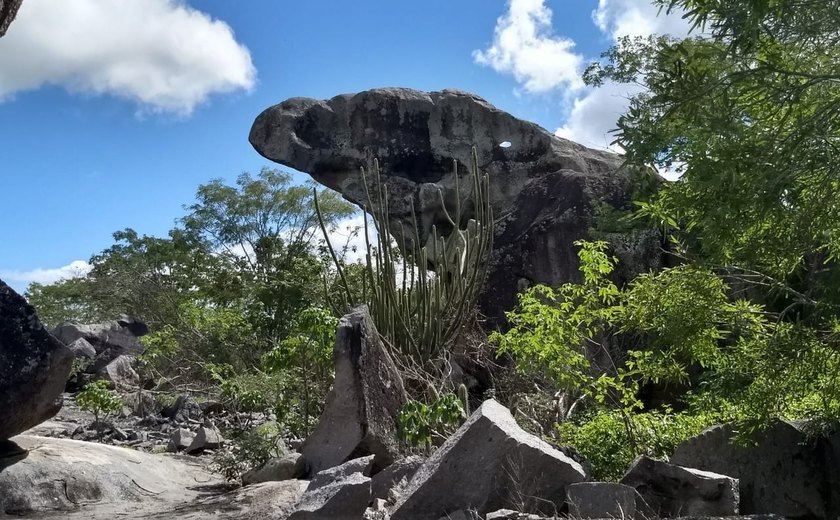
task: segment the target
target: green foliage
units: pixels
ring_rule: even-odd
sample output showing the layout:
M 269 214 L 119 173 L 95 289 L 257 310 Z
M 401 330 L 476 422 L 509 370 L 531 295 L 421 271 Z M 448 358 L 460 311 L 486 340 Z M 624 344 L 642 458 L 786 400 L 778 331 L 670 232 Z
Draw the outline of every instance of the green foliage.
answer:
M 114 392 L 108 389 L 108 383 L 100 380 L 94 381 L 86 385 L 83 390 L 76 394 L 76 404 L 83 410 L 89 411 L 93 413 L 95 417 L 95 423 L 99 424 L 100 415 L 105 415 L 121 411 L 124 404 L 122 398 Z
M 270 422 L 254 428 L 239 429 L 226 432 L 227 443 L 225 449 L 215 452 L 212 465 L 215 469 L 230 482 L 239 481 L 244 473 L 260 466 L 270 459 L 284 454 L 285 450 L 282 438 L 282 432 L 275 423 Z
M 433 443 L 441 442 L 466 419 L 466 414 L 460 398 L 454 394 L 448 393 L 442 395 L 429 405 L 411 399 L 402 409 L 398 418 L 399 432 L 402 439 L 412 446 L 421 446 L 430 449 Z
M 625 473 L 634 459 L 642 454 L 657 458 L 665 458 L 672 455 L 677 445 L 717 422 L 718 417 L 696 414 L 653 411 L 628 416 L 617 410 L 602 410 L 591 415 L 557 425 L 557 436 L 561 442 L 578 450 L 591 465 L 591 477 L 595 480 L 618 481 Z

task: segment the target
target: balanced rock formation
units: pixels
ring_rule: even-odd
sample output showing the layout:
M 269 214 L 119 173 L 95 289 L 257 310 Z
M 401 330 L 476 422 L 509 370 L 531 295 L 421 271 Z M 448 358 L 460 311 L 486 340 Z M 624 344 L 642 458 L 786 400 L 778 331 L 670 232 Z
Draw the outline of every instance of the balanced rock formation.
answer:
M 15 18 L 23 0 L 0 0 L 0 37 L 2 37 L 6 32 L 9 26 Z
M 586 474 L 580 465 L 539 438 L 524 431 L 515 421 L 509 410 L 494 400 L 486 400 L 470 417 L 415 473 L 397 502 L 391 516 L 392 520 L 434 520 L 460 510 L 474 510 L 483 515 L 501 508 L 514 508 L 519 511 L 551 514 L 562 507 L 566 499 L 566 486 L 586 480 Z
M 398 454 L 398 447 L 396 419 L 407 398 L 398 370 L 383 344 L 365 306 L 361 306 L 341 319 L 334 346 L 335 379 L 316 429 L 307 439 L 301 450 L 310 475 L 342 464 L 354 456 L 375 455 L 374 465 L 380 470 L 392 463 Z
M 479 170 L 489 173 L 491 202 L 496 220 L 494 246 L 486 288 L 480 302 L 484 315 L 501 322 L 504 312 L 514 307 L 516 291 L 533 283 L 557 284 L 580 279 L 575 240 L 587 238 L 597 206 L 604 204 L 617 208 L 628 208 L 631 197 L 631 176 L 622 167 L 622 156 L 594 150 L 557 137 L 537 125 L 516 118 L 472 94 L 451 90 L 429 93 L 396 87 L 337 96 L 329 100 L 293 98 L 271 107 L 258 116 L 250 132 L 250 142 L 260 154 L 273 161 L 308 173 L 317 181 L 341 193 L 348 200 L 359 205 L 368 204 L 361 169 L 370 169 L 374 157 L 379 160 L 388 190 L 393 234 L 411 244 L 415 217 L 420 241 L 427 243 L 433 226 L 445 235 L 453 230 L 442 208 L 443 204 L 452 212 L 455 202 L 453 159 L 458 165 L 459 178 L 467 174 L 473 146 L 477 151 Z M 618 270 L 626 277 L 659 265 L 661 256 L 658 234 L 653 232 L 616 236 L 611 239 L 621 263 Z M 467 203 L 460 226 L 465 227 L 471 211 Z
M 74 356 L 72 352 L 49 334 L 40 322 L 33 307 L 7 285 L 0 280 L 0 442 L 33 427 L 53 416 L 61 409 L 61 395 L 70 372 Z

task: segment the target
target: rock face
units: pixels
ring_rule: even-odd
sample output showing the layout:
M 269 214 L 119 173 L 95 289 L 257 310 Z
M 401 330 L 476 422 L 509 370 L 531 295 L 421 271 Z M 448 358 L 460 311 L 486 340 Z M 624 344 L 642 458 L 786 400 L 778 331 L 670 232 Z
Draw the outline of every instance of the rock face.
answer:
M 488 400 L 419 468 L 398 501 L 392 514 L 392 520 L 433 520 L 459 510 L 475 510 L 481 515 L 504 508 L 552 514 L 564 504 L 566 498 L 565 486 L 586 480 L 585 472 L 580 465 L 538 438 L 522 430 L 516 423 L 509 410 L 493 400 Z
M 397 454 L 396 418 L 407 399 L 400 376 L 390 356 L 383 346 L 366 307 L 362 306 L 342 318 L 338 330 L 333 352 L 335 369 L 334 385 L 327 397 L 325 408 L 316 428 L 303 445 L 301 450 L 310 475 L 338 465 L 353 457 L 371 454 L 376 456 L 374 464 L 377 468 L 384 468 L 394 460 Z
M 636 512 L 636 491 L 631 487 L 622 484 L 603 482 L 585 482 L 570 485 L 567 489 L 567 501 L 570 517 L 578 519 L 599 518 L 621 518 L 634 519 Z
M 725 475 L 684 467 L 643 456 L 639 456 L 619 483 L 635 488 L 641 500 L 637 504 L 637 510 L 648 517 L 713 516 L 734 516 L 739 514 L 739 501 L 738 480 Z
M 17 12 L 22 4 L 22 0 L 0 0 L 0 37 L 4 36 L 12 21 L 15 19 Z
M 23 515 L 40 512 L 71 511 L 102 505 L 115 505 L 120 514 L 111 513 L 110 519 L 128 513 L 132 503 L 149 507 L 151 502 L 184 502 L 199 494 L 192 490 L 198 483 L 213 484 L 222 483 L 211 472 L 183 458 L 177 459 L 170 456 L 145 454 L 135 450 L 79 441 L 20 435 L 12 440 L 27 452 L 26 456 L 16 460 L 2 459 L 3 468 L 0 472 L 0 513 Z
M 675 463 L 730 475 L 740 480 L 741 514 L 775 513 L 790 518 L 837 518 L 840 512 L 840 434 L 810 440 L 803 430 L 805 424 L 780 421 L 759 435 L 754 446 L 740 446 L 732 442 L 733 430 L 729 425 L 716 426 L 679 445 L 671 459 Z
M 350 201 L 360 205 L 368 203 L 360 168 L 370 168 L 373 158 L 379 159 L 391 199 L 392 234 L 411 240 L 415 215 L 421 242 L 426 243 L 433 225 L 446 234 L 453 229 L 444 216 L 438 185 L 444 189 L 444 202 L 450 210 L 454 207 L 453 159 L 462 177 L 468 170 L 473 145 L 477 149 L 479 169 L 490 176 L 491 201 L 497 223 L 491 267 L 480 305 L 485 316 L 498 320 L 514 305 L 517 290 L 534 283 L 558 284 L 580 279 L 575 241 L 587 237 L 596 206 L 602 202 L 621 209 L 630 206 L 631 176 L 621 169 L 622 158 L 614 154 L 592 150 L 555 136 L 536 125 L 516 118 L 472 94 L 451 90 L 427 93 L 408 89 L 390 88 L 337 96 L 327 101 L 294 97 L 268 109 L 258 116 L 250 132 L 250 142 L 260 154 L 275 162 L 309 173 L 315 180 L 339 192 Z M 654 232 L 614 237 L 613 241 L 625 276 L 660 265 L 660 240 Z M 467 208 L 464 218 L 472 216 Z
M 313 479 L 307 488 L 295 512 L 289 516 L 287 520 L 350 520 L 361 519 L 371 499 L 371 479 L 360 472 L 342 474 L 336 479 L 329 478 Z
M 61 395 L 70 372 L 74 354 L 45 330 L 32 307 L 6 284 L 0 281 L 0 404 L 0 441 L 7 439 L 54 416 L 61 409 Z

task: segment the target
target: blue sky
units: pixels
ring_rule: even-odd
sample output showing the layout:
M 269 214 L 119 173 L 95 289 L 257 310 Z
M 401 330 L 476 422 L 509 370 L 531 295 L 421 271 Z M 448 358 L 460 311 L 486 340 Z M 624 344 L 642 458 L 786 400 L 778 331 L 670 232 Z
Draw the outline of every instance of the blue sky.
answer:
M 501 108 L 589 146 L 607 147 L 608 135 L 630 92 L 613 85 L 593 92 L 579 83 L 581 69 L 620 35 L 685 31 L 679 17 L 659 17 L 646 0 L 466 0 L 388 1 L 380 0 L 283 2 L 276 0 L 78 0 L 25 0 L 17 19 L 0 43 L 0 278 L 22 292 L 31 281 L 48 282 L 82 269 L 91 255 L 110 245 L 112 232 L 129 226 L 142 234 L 164 235 L 194 197 L 197 186 L 214 178 L 234 179 L 242 171 L 257 171 L 268 163 L 250 147 L 247 138 L 252 120 L 265 108 L 295 95 L 321 98 L 383 86 L 402 86 L 425 90 L 455 88 L 472 91 Z

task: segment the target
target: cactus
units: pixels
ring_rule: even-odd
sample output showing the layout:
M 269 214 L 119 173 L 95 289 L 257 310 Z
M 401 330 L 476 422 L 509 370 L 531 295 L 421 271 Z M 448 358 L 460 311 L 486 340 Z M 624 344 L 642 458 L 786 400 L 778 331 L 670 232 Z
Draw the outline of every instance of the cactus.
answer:
M 441 236 L 434 225 L 426 245 L 421 245 L 415 212 L 412 205 L 413 239 L 409 248 L 403 231 L 400 235 L 399 254 L 389 232 L 392 228 L 389 213 L 388 188 L 382 181 L 378 161 L 374 161 L 372 183 L 368 182 L 367 173 L 363 168 L 362 173 L 367 193 L 367 204 L 362 208 L 370 215 L 377 234 L 376 248 L 371 245 L 369 222 L 366 216 L 364 230 L 366 246 L 366 273 L 361 295 L 353 293 L 346 281 L 342 267 L 329 241 L 316 199 L 319 221 L 342 286 L 341 302 L 333 302 L 337 312 L 345 312 L 353 305 L 367 302 L 373 320 L 387 345 L 405 360 L 429 368 L 429 362 L 446 353 L 455 341 L 465 321 L 472 313 L 486 277 L 493 237 L 493 216 L 490 204 L 488 175 L 478 173 L 477 154 L 473 148 L 471 166 L 472 196 L 475 215 L 464 224 L 462 211 L 463 197 L 457 167 L 457 162 L 453 161 L 455 184 L 455 206 L 453 214 L 445 207 L 442 187 L 438 189 L 446 219 L 453 229 L 449 236 Z M 403 270 L 402 282 L 397 282 L 398 266 Z M 434 275 L 429 269 L 429 260 L 435 267 Z
M 465 414 L 468 418 L 471 414 L 469 403 L 469 398 L 468 391 L 466 385 L 462 383 L 458 387 L 457 394 L 461 402 Z

